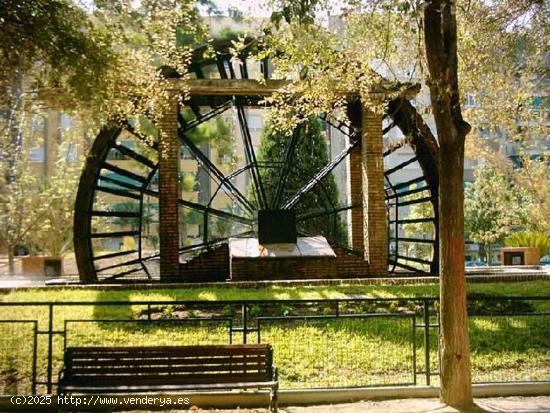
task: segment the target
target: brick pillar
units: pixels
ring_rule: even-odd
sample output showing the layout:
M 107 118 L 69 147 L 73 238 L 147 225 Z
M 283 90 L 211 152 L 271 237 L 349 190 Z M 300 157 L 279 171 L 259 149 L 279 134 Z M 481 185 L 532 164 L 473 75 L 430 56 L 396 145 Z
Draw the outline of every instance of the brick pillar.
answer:
M 362 181 L 362 172 L 361 147 L 359 146 L 351 151 L 349 157 L 350 196 L 351 204 L 357 206 L 351 210 L 351 245 L 354 250 L 359 251 L 364 251 L 364 221 L 362 205 L 363 200 L 362 193 L 363 188 Z M 357 100 L 348 104 L 347 113 L 349 119 L 353 130 L 357 132 L 361 131 L 361 103 Z
M 369 264 L 369 272 L 374 275 L 387 275 L 388 261 L 388 240 L 384 185 L 383 137 L 382 128 L 382 114 L 374 112 L 364 106 L 361 111 L 362 139 L 361 153 L 362 157 L 363 213 L 365 218 L 364 235 L 364 245 L 365 257 Z
M 363 251 L 365 246 L 364 241 L 363 207 L 361 207 L 363 200 L 362 189 L 363 191 L 362 176 L 362 164 L 361 147 L 356 147 L 351 151 L 349 160 L 350 168 L 350 182 L 351 204 L 358 207 L 351 209 L 351 245 L 354 250 Z
M 160 274 L 161 281 L 175 281 L 180 278 L 179 269 L 179 224 L 178 201 L 180 196 L 179 179 L 179 143 L 177 135 L 178 119 L 177 120 L 178 108 L 177 96 L 170 91 L 163 115 L 159 122 L 159 219 Z

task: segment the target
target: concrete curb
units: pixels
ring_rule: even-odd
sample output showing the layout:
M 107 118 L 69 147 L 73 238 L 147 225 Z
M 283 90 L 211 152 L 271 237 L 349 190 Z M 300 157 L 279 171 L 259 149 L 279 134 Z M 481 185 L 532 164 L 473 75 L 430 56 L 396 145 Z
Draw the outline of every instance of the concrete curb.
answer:
M 0 292 L 15 290 L 78 290 L 83 289 L 106 290 L 147 290 L 183 288 L 187 289 L 208 288 L 232 288 L 255 289 L 270 287 L 330 286 L 349 285 L 400 285 L 423 284 L 436 284 L 440 281 L 438 277 L 387 277 L 385 278 L 362 278 L 310 280 L 251 281 L 216 282 L 188 283 L 161 283 L 157 281 L 148 283 L 140 282 L 130 282 L 114 284 L 81 284 L 76 280 L 60 279 L 48 280 L 46 285 L 25 285 L 5 287 L 0 287 Z M 538 280 L 550 280 L 550 274 L 540 271 L 530 272 L 506 273 L 466 274 L 466 282 L 477 283 L 504 282 L 524 282 Z
M 268 406 L 268 394 L 264 392 L 255 392 L 242 393 L 226 392 L 175 394 L 123 395 L 100 395 L 111 401 L 111 410 L 147 409 L 151 410 L 182 409 L 187 409 L 194 405 L 203 408 L 243 408 L 264 407 Z M 433 386 L 388 386 L 382 387 L 339 389 L 288 389 L 279 391 L 279 404 L 283 406 L 314 405 L 346 403 L 368 400 L 418 398 L 428 398 L 439 397 L 439 387 Z M 473 390 L 474 397 L 533 396 L 550 395 L 550 381 L 544 382 L 503 383 L 489 384 L 473 384 Z M 53 395 L 50 405 L 16 405 L 10 400 L 11 396 L 0 396 L 0 411 L 56 411 L 57 405 L 57 396 Z M 85 409 L 91 411 L 105 410 L 106 404 L 93 406 L 88 403 Z M 139 403 L 138 399 L 144 400 L 148 396 L 150 400 L 156 398 L 156 402 Z M 190 398 L 187 404 L 180 401 L 186 397 Z M 136 402 L 129 405 L 128 398 L 132 398 Z
M 280 392 L 279 400 L 282 405 L 318 404 L 355 402 L 361 400 L 415 398 L 430 398 L 439 396 L 439 386 L 392 386 L 390 387 L 382 387 L 347 389 L 284 390 Z M 473 384 L 473 393 L 475 397 L 488 397 L 550 395 L 550 382 L 526 382 L 524 383 Z

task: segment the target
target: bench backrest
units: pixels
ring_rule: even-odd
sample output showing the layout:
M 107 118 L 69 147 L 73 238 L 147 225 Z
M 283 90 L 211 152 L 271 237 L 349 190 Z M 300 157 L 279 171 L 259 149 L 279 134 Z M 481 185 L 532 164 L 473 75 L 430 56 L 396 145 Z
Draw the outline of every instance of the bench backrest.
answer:
M 241 345 L 179 346 L 141 347 L 68 347 L 65 352 L 64 380 L 68 380 L 74 383 L 95 383 L 99 385 L 118 384 L 197 384 L 247 382 L 264 382 L 272 379 L 273 367 L 272 347 L 267 344 L 245 344 Z

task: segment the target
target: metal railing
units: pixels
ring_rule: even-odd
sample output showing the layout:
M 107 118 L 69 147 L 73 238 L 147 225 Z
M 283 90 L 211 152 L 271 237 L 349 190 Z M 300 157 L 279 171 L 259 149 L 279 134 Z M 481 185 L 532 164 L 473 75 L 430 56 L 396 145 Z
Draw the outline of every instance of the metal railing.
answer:
M 439 302 L 437 297 L 394 297 L 302 300 L 192 301 L 106 301 L 66 302 L 0 302 L 1 314 L 0 329 L 8 327 L 7 333 L 0 332 L 0 377 L 1 393 L 54 392 L 66 345 L 164 345 L 213 344 L 259 342 L 272 344 L 281 376 L 281 386 L 286 388 L 351 387 L 398 385 L 437 384 L 439 372 L 438 337 L 439 321 L 438 314 Z M 526 381 L 549 381 L 550 375 L 550 296 L 522 297 L 497 297 L 473 296 L 468 298 L 473 377 L 476 382 Z

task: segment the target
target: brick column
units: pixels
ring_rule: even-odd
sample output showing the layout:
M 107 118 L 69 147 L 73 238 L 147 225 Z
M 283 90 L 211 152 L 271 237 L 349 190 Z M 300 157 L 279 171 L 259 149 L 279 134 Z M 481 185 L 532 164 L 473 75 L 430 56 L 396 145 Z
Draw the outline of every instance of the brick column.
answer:
M 361 152 L 362 156 L 363 213 L 365 218 L 364 235 L 364 244 L 365 258 L 369 263 L 369 272 L 374 275 L 387 275 L 388 261 L 388 241 L 386 212 L 384 188 L 383 136 L 382 129 L 382 114 L 373 111 L 363 106 L 361 110 L 362 140 Z
M 351 151 L 349 160 L 350 166 L 350 181 L 351 203 L 358 207 L 351 209 L 351 245 L 354 250 L 363 251 L 365 246 L 364 241 L 363 207 L 361 207 L 363 200 L 362 189 L 363 191 L 362 176 L 362 162 L 361 147 L 358 146 Z
M 349 159 L 350 198 L 351 204 L 357 206 L 351 210 L 351 245 L 354 250 L 359 251 L 364 251 L 364 221 L 362 205 L 363 200 L 362 193 L 363 188 L 362 181 L 362 170 L 361 149 L 360 145 L 350 152 Z M 357 100 L 348 104 L 347 110 L 347 114 L 353 129 L 358 132 L 361 131 L 361 103 Z
M 160 262 L 160 277 L 162 281 L 176 281 L 180 278 L 179 269 L 179 223 L 178 200 L 180 196 L 179 177 L 179 143 L 177 135 L 178 119 L 177 120 L 178 108 L 177 95 L 169 90 L 169 98 L 165 105 L 164 111 L 159 123 L 159 232 Z

